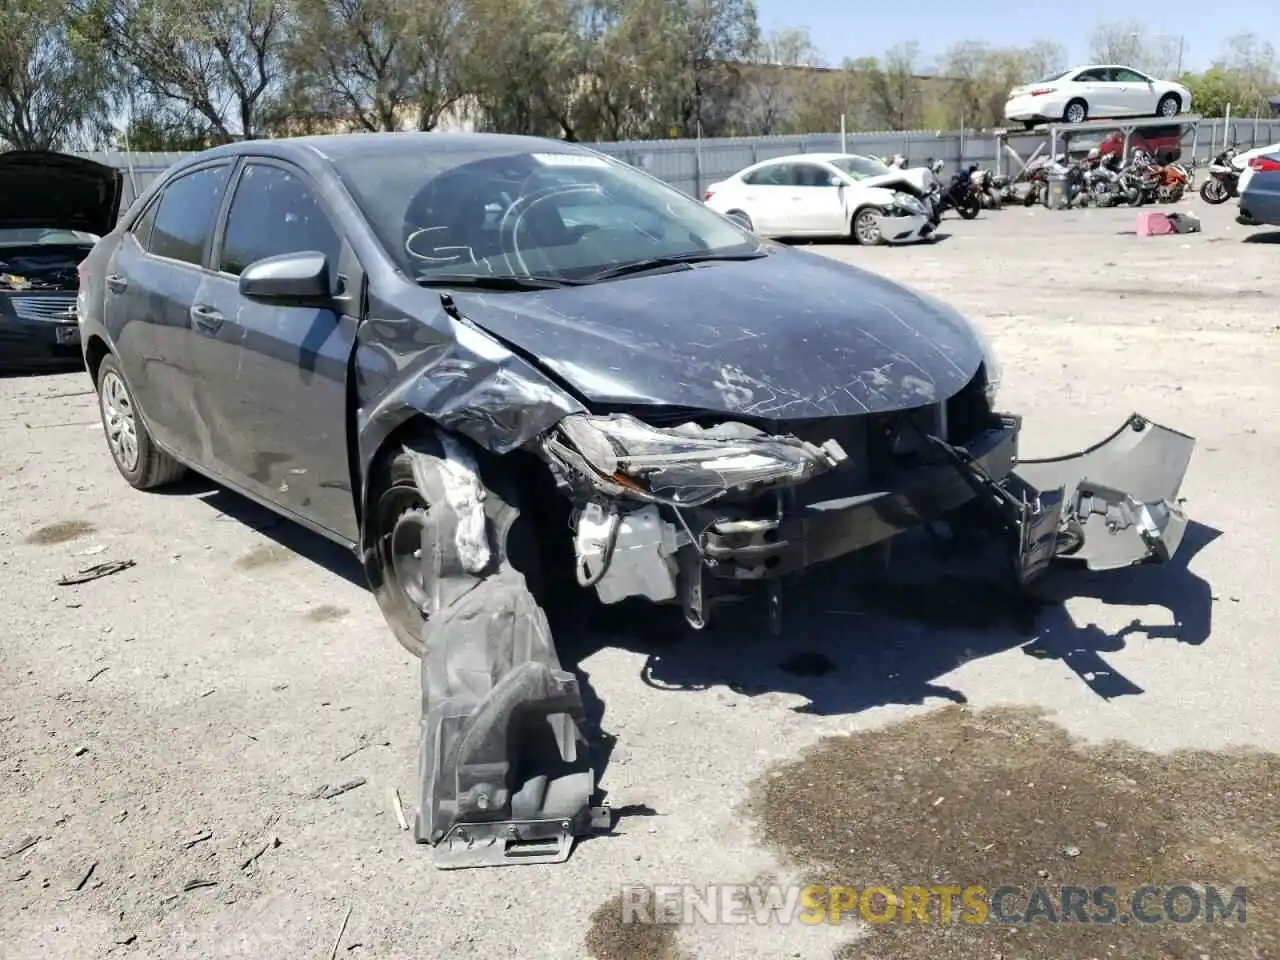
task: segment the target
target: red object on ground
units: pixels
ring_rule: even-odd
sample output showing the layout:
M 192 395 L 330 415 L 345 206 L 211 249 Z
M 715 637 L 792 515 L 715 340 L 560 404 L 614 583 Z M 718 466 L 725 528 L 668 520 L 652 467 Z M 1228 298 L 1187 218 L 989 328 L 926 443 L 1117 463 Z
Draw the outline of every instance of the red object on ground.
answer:
M 1137 227 L 1136 231 L 1138 236 L 1155 236 L 1172 234 L 1176 232 L 1173 224 L 1169 217 L 1163 213 L 1147 211 L 1137 213 Z

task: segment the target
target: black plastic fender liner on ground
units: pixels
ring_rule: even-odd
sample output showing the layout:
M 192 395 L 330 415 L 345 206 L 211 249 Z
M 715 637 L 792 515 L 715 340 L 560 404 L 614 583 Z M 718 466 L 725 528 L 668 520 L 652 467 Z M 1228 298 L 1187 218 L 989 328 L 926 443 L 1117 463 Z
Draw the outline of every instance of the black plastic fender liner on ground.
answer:
M 444 869 L 566 860 L 576 836 L 611 827 L 608 809 L 590 807 L 596 784 L 582 727 L 586 712 L 574 674 L 561 668 L 546 617 L 522 576 L 507 560 L 506 541 L 519 510 L 494 490 L 481 485 L 476 469 L 456 440 L 442 436 L 443 457 L 412 450 L 415 479 L 430 506 L 423 534 L 422 553 L 429 616 L 423 630 L 420 804 L 415 820 L 415 840 L 435 845 L 437 867 Z

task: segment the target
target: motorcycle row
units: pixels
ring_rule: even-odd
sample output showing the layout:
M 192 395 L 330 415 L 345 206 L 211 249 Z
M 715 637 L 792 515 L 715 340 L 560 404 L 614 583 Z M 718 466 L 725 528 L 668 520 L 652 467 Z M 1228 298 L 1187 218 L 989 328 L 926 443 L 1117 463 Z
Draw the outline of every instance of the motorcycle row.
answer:
M 1062 158 L 1041 158 L 1027 165 L 1013 182 L 1025 184 L 1022 202 L 1027 208 L 1038 203 L 1050 204 L 1050 181 L 1056 177 L 1063 181 L 1066 193 L 1065 206 L 1138 206 L 1150 203 L 1177 203 L 1193 185 L 1194 175 L 1184 164 L 1174 162 L 1162 164 L 1144 150 L 1134 150 L 1127 163 L 1117 154 L 1101 154 L 1095 148 L 1084 158 L 1073 160 Z

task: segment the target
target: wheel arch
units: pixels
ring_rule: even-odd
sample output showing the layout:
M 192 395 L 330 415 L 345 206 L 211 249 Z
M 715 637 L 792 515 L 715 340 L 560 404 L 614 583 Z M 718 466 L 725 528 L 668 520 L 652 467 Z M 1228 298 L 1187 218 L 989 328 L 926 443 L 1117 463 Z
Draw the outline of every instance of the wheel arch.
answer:
M 97 334 L 91 334 L 84 347 L 85 364 L 92 383 L 96 386 L 100 367 L 103 361 L 112 351 L 103 338 Z

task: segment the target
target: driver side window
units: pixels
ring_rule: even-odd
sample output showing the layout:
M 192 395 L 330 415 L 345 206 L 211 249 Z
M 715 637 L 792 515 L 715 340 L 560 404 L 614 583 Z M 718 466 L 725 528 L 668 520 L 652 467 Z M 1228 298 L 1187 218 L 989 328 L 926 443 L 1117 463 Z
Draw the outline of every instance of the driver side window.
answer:
M 336 273 L 341 250 L 340 238 L 310 187 L 300 176 L 275 165 L 249 163 L 245 168 L 236 187 L 227 221 L 219 268 L 222 272 L 237 276 L 251 263 L 272 256 L 318 250 L 328 257 L 331 271 Z

